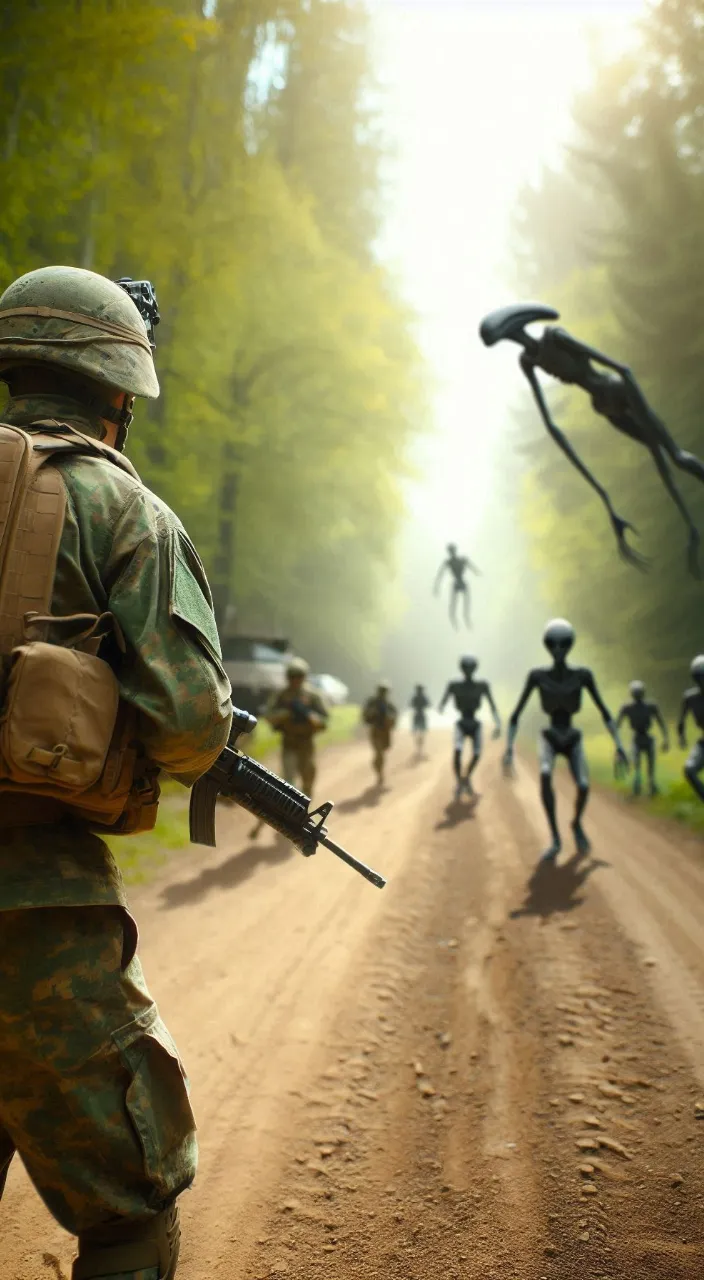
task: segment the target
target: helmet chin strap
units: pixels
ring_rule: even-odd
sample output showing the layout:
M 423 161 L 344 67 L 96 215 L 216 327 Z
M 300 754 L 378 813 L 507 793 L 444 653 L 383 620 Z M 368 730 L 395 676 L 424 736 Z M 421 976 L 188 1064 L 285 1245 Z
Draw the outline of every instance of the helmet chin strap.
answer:
M 114 446 L 117 451 L 122 452 L 125 446 L 129 427 L 133 420 L 133 412 L 126 407 L 128 398 L 126 394 L 121 409 L 109 404 L 98 409 L 99 416 L 116 425 L 118 429 Z

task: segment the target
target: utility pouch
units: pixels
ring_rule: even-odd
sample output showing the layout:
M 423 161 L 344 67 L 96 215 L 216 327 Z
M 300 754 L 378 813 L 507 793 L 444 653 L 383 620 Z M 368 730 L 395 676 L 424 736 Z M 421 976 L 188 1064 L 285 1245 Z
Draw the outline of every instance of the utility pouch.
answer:
M 87 628 L 68 645 L 32 640 L 11 650 L 4 706 L 0 718 L 0 768 L 3 777 L 15 783 L 49 782 L 54 795 L 65 794 L 67 798 L 87 790 L 97 782 L 103 772 L 116 725 L 119 702 L 119 684 L 110 666 L 103 659 L 77 646 L 105 634 L 113 620 L 111 615 L 62 619 L 28 614 L 27 635 L 37 628 L 88 622 Z

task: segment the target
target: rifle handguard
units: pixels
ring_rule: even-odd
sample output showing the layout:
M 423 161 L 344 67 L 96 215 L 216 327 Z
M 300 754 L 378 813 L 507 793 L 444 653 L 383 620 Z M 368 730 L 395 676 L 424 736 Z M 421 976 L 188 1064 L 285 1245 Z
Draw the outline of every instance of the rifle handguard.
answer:
M 195 783 L 191 791 L 189 815 L 190 838 L 192 842 L 215 847 L 215 814 L 217 797 L 221 795 L 231 799 L 285 837 L 306 857 L 315 854 L 320 843 L 378 887 L 384 887 L 384 878 L 346 852 L 329 839 L 324 823 L 333 807 L 332 802 L 327 802 L 314 811 L 309 811 L 310 799 L 305 794 L 255 760 L 236 749 L 235 742 L 242 732 L 250 732 L 256 724 L 255 718 L 235 708 L 229 743 L 207 773 Z

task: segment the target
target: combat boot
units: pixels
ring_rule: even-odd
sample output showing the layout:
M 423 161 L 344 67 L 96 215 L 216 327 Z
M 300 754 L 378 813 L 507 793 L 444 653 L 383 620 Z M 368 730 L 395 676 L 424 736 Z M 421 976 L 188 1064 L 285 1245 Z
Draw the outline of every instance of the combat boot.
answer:
M 180 1225 L 178 1205 L 174 1203 L 169 1207 L 145 1222 L 125 1222 L 121 1225 L 96 1229 L 79 1237 L 79 1254 L 73 1265 L 72 1280 L 174 1280 L 180 1248 Z

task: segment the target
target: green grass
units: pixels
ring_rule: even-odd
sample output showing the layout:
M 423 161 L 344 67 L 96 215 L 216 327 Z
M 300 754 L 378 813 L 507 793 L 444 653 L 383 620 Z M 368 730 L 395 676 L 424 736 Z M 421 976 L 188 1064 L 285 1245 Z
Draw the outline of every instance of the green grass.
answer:
M 162 785 L 162 798 L 155 828 L 152 832 L 122 837 L 109 837 L 107 841 L 127 883 L 145 883 L 169 857 L 189 848 L 188 812 L 189 791 L 177 783 L 167 779 Z M 319 748 L 344 742 L 353 737 L 359 723 L 359 707 L 352 705 L 332 707 L 328 729 L 318 737 Z M 260 722 L 251 738 L 241 739 L 242 750 L 255 758 L 262 760 L 279 751 L 279 737 L 267 724 Z
M 643 795 L 638 801 L 639 809 L 657 816 L 676 820 L 698 833 L 704 833 L 704 807 L 693 792 L 684 778 L 682 772 L 688 752 L 673 745 L 668 753 L 658 752 L 656 763 L 656 780 L 661 793 L 653 799 Z M 622 780 L 615 779 L 613 772 L 614 748 L 609 736 L 603 733 L 585 738 L 585 748 L 592 778 L 600 784 L 620 794 L 625 798 L 630 797 L 632 784 L 632 771 Z M 624 745 L 628 744 L 629 738 L 624 734 Z M 643 774 L 644 788 L 646 784 L 645 768 Z

